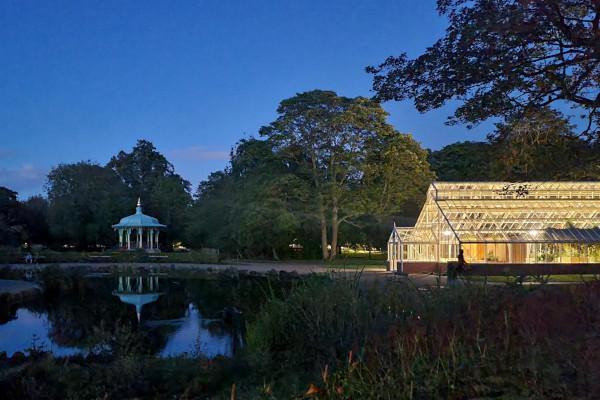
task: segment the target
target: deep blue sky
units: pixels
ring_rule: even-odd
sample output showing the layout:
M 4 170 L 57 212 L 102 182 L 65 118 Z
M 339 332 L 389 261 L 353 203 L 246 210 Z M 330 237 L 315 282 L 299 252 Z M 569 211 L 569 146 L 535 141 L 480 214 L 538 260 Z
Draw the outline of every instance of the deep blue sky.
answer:
M 46 173 L 55 164 L 89 160 L 104 164 L 122 148 L 129 151 L 139 137 L 151 140 L 174 164 L 177 170 L 195 186 L 211 172 L 226 166 L 229 149 L 241 138 L 257 134 L 259 127 L 273 121 L 278 102 L 299 92 L 318 88 L 333 90 L 344 96 L 371 95 L 371 77 L 364 72 L 365 66 L 380 63 L 388 56 L 406 52 L 414 57 L 443 34 L 447 22 L 435 12 L 435 0 L 313 0 L 289 1 L 280 0 L 110 1 L 49 1 L 3 0 L 0 6 L 0 183 L 20 192 L 21 198 L 42 192 Z M 463 127 L 443 125 L 451 107 L 422 115 L 409 103 L 389 103 L 384 106 L 390 113 L 390 120 L 400 131 L 410 133 L 426 147 L 437 149 L 453 141 L 482 139 L 489 129 L 489 124 L 470 131 Z

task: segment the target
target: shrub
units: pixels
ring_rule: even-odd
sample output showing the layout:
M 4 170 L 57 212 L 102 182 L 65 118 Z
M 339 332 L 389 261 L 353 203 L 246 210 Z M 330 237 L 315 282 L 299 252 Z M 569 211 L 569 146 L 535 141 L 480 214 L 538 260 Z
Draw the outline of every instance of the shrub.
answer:
M 587 398 L 600 391 L 600 339 L 596 334 L 600 329 L 600 284 L 594 283 L 585 285 L 537 288 L 471 286 L 425 291 L 397 282 L 364 286 L 343 280 L 321 284 L 309 283 L 300 286 L 284 299 L 274 299 L 268 302 L 258 317 L 248 328 L 248 350 L 259 371 L 283 390 L 291 371 L 304 371 L 304 388 L 313 383 L 312 392 L 323 398 L 415 398 L 419 399 L 493 397 L 518 398 Z

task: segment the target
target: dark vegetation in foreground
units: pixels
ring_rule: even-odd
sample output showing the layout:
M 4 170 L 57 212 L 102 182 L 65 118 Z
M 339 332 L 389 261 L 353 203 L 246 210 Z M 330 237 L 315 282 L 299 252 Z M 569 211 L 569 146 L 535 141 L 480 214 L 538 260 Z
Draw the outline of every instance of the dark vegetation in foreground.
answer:
M 11 398 L 226 398 L 252 399 L 313 398 L 367 399 L 372 398 L 478 398 L 493 397 L 516 398 L 592 398 L 600 389 L 600 282 L 594 281 L 573 285 L 524 287 L 519 285 L 491 286 L 469 284 L 423 291 L 402 282 L 390 281 L 368 284 L 345 278 L 328 279 L 313 277 L 282 289 L 272 280 L 268 299 L 255 314 L 247 315 L 246 344 L 243 351 L 232 359 L 175 358 L 161 359 L 137 352 L 135 346 L 120 345 L 118 353 L 110 355 L 54 359 L 34 348 L 24 360 L 2 360 L 0 390 Z

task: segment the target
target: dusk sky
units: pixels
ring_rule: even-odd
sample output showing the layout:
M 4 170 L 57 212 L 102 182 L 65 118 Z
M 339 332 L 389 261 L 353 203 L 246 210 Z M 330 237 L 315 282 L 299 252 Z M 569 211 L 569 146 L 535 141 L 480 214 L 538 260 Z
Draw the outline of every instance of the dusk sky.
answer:
M 387 0 L 269 1 L 265 0 L 125 1 L 41 1 L 3 0 L 0 4 L 0 184 L 18 191 L 21 198 L 42 192 L 47 173 L 53 165 L 89 160 L 104 164 L 120 150 L 130 151 L 139 138 L 149 139 L 175 166 L 177 171 L 195 186 L 211 172 L 226 166 L 230 149 L 241 138 L 257 135 L 259 127 L 273 121 L 278 102 L 299 92 L 315 89 L 329 89 L 345 96 L 371 96 L 371 77 L 363 69 L 368 65 L 380 64 L 386 57 L 404 52 L 416 56 L 443 34 L 447 22 L 435 12 L 435 0 Z M 490 123 L 470 130 L 460 126 L 445 127 L 444 122 L 454 108 L 450 107 L 420 115 L 410 103 L 386 103 L 391 122 L 401 132 L 412 133 L 424 147 L 436 149 L 454 141 L 483 139 L 490 129 Z

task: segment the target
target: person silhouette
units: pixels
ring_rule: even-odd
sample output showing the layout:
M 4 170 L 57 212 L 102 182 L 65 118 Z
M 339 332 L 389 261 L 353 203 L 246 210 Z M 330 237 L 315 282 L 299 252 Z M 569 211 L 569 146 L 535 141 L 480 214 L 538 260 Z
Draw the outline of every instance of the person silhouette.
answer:
M 457 259 L 458 263 L 457 268 L 457 272 L 460 273 L 464 273 L 466 268 L 466 262 L 464 256 L 464 250 L 461 248 L 460 247 Z

